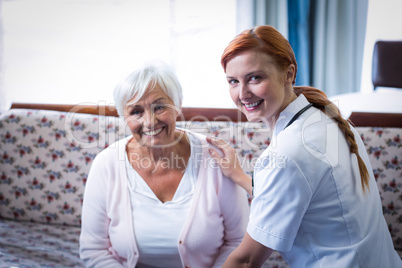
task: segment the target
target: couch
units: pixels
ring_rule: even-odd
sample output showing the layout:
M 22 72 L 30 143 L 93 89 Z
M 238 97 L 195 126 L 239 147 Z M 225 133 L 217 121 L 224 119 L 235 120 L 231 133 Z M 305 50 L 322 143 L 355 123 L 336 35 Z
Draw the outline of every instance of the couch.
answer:
M 121 138 L 130 134 L 123 121 L 117 116 L 113 107 L 99 106 L 38 105 L 16 104 L 9 110 L 0 115 L 0 267 L 84 267 L 78 255 L 81 213 L 81 207 L 86 180 L 92 161 L 99 152 Z M 381 196 L 384 213 L 396 248 L 402 257 L 402 144 L 400 139 L 402 135 L 401 114 L 396 114 L 400 123 L 396 127 L 378 126 L 369 120 L 372 126 L 357 126 L 358 131 L 362 137 L 370 156 Z M 269 130 L 260 123 L 249 123 L 236 110 L 226 109 L 197 109 L 185 108 L 183 118 L 177 122 L 177 126 L 210 136 L 220 137 L 232 144 L 238 152 L 244 169 L 250 174 L 255 160 L 270 143 Z M 265 267 L 289 267 L 276 251 L 263 266 Z

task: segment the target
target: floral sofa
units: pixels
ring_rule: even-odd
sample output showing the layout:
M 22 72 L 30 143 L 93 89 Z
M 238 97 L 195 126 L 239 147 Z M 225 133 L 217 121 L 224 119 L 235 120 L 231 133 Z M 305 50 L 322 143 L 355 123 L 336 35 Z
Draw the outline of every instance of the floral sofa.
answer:
M 81 207 L 86 179 L 92 162 L 97 153 L 119 139 L 130 134 L 123 121 L 119 117 L 68 112 L 28 109 L 11 109 L 0 115 L 0 267 L 84 267 L 78 254 L 81 212 Z M 370 156 L 381 196 L 385 215 L 396 248 L 402 253 L 402 177 L 401 173 L 402 157 L 401 128 L 386 128 L 358 127 Z M 259 123 L 219 121 L 178 121 L 177 126 L 210 136 L 217 136 L 230 142 L 238 151 L 243 167 L 247 172 L 251 172 L 256 158 L 270 143 L 269 130 Z M 289 267 L 276 251 L 263 266 L 265 267 Z

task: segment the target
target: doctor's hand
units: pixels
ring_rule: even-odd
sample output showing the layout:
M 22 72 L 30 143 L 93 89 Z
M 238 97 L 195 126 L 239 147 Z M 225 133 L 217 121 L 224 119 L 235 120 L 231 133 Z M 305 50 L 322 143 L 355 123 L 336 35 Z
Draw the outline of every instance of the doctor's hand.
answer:
M 219 165 L 223 174 L 224 175 L 243 188 L 252 196 L 252 183 L 251 179 L 243 170 L 240 164 L 239 158 L 235 149 L 222 139 L 214 138 L 207 137 L 207 141 L 217 149 L 210 148 L 209 152 L 211 156 Z M 218 149 L 221 153 L 217 152 Z

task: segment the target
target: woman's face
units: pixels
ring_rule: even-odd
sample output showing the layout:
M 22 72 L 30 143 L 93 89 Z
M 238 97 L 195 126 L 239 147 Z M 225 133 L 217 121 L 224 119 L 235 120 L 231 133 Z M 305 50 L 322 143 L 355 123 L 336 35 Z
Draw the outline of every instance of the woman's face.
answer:
M 171 144 L 175 141 L 175 134 L 176 119 L 178 115 L 177 109 L 174 105 L 172 100 L 168 96 L 157 83 L 152 90 L 148 90 L 136 103 L 131 100 L 126 104 L 124 111 L 124 116 L 128 126 L 134 138 L 140 145 L 148 147 L 154 147 L 162 148 Z
M 293 91 L 292 82 L 295 70 L 293 65 L 289 65 L 288 69 L 284 71 L 280 70 L 273 62 L 272 58 L 264 53 L 250 50 L 240 53 L 228 62 L 226 66 L 226 74 L 229 85 L 231 98 L 238 107 L 247 117 L 249 121 L 256 122 L 261 121 L 271 123 L 275 123 L 280 113 L 295 97 Z

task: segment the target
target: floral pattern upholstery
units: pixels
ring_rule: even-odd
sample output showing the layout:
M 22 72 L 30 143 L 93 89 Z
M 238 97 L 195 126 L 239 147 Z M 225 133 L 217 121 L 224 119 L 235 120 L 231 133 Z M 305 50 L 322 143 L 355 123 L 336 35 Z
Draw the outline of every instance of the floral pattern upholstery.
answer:
M 45 267 L 49 268 L 74 267 L 85 267 L 79 258 L 78 251 L 78 241 L 81 227 L 59 225 L 55 224 L 43 224 L 31 222 L 10 220 L 1 219 L 0 222 L 0 249 L 0 268 L 7 268 L 13 267 L 24 268 L 34 268 Z
M 83 267 L 78 255 L 78 243 L 81 214 L 81 207 L 86 179 L 92 162 L 96 154 L 116 141 L 130 134 L 123 120 L 113 117 L 51 111 L 14 109 L 0 115 L 0 233 L 3 238 L 0 242 L 0 267 Z M 402 239 L 402 197 L 400 189 L 402 185 L 401 175 L 402 155 L 400 137 L 402 129 L 391 129 L 357 128 L 364 140 L 371 159 L 381 195 L 386 218 L 396 247 L 401 247 Z M 237 150 L 243 167 L 246 172 L 251 173 L 256 160 L 270 143 L 270 130 L 258 123 L 206 122 L 187 121 L 177 123 L 178 128 L 183 128 L 212 137 L 218 137 L 227 141 Z M 276 251 L 263 267 L 289 267 Z
M 368 152 L 374 175 L 376 179 L 380 194 L 383 208 L 383 213 L 393 240 L 395 248 L 402 258 L 402 169 L 402 144 L 401 139 L 402 133 L 402 129 L 398 128 L 380 128 L 362 127 L 357 129 L 360 134 Z
M 80 226 L 81 206 L 86 179 L 93 159 L 101 150 L 124 135 L 124 130 L 119 128 L 120 126 L 118 118 L 56 112 L 35 110 L 13 110 L 0 116 L 0 215 L 5 218 L 45 223 L 54 223 L 75 226 Z

